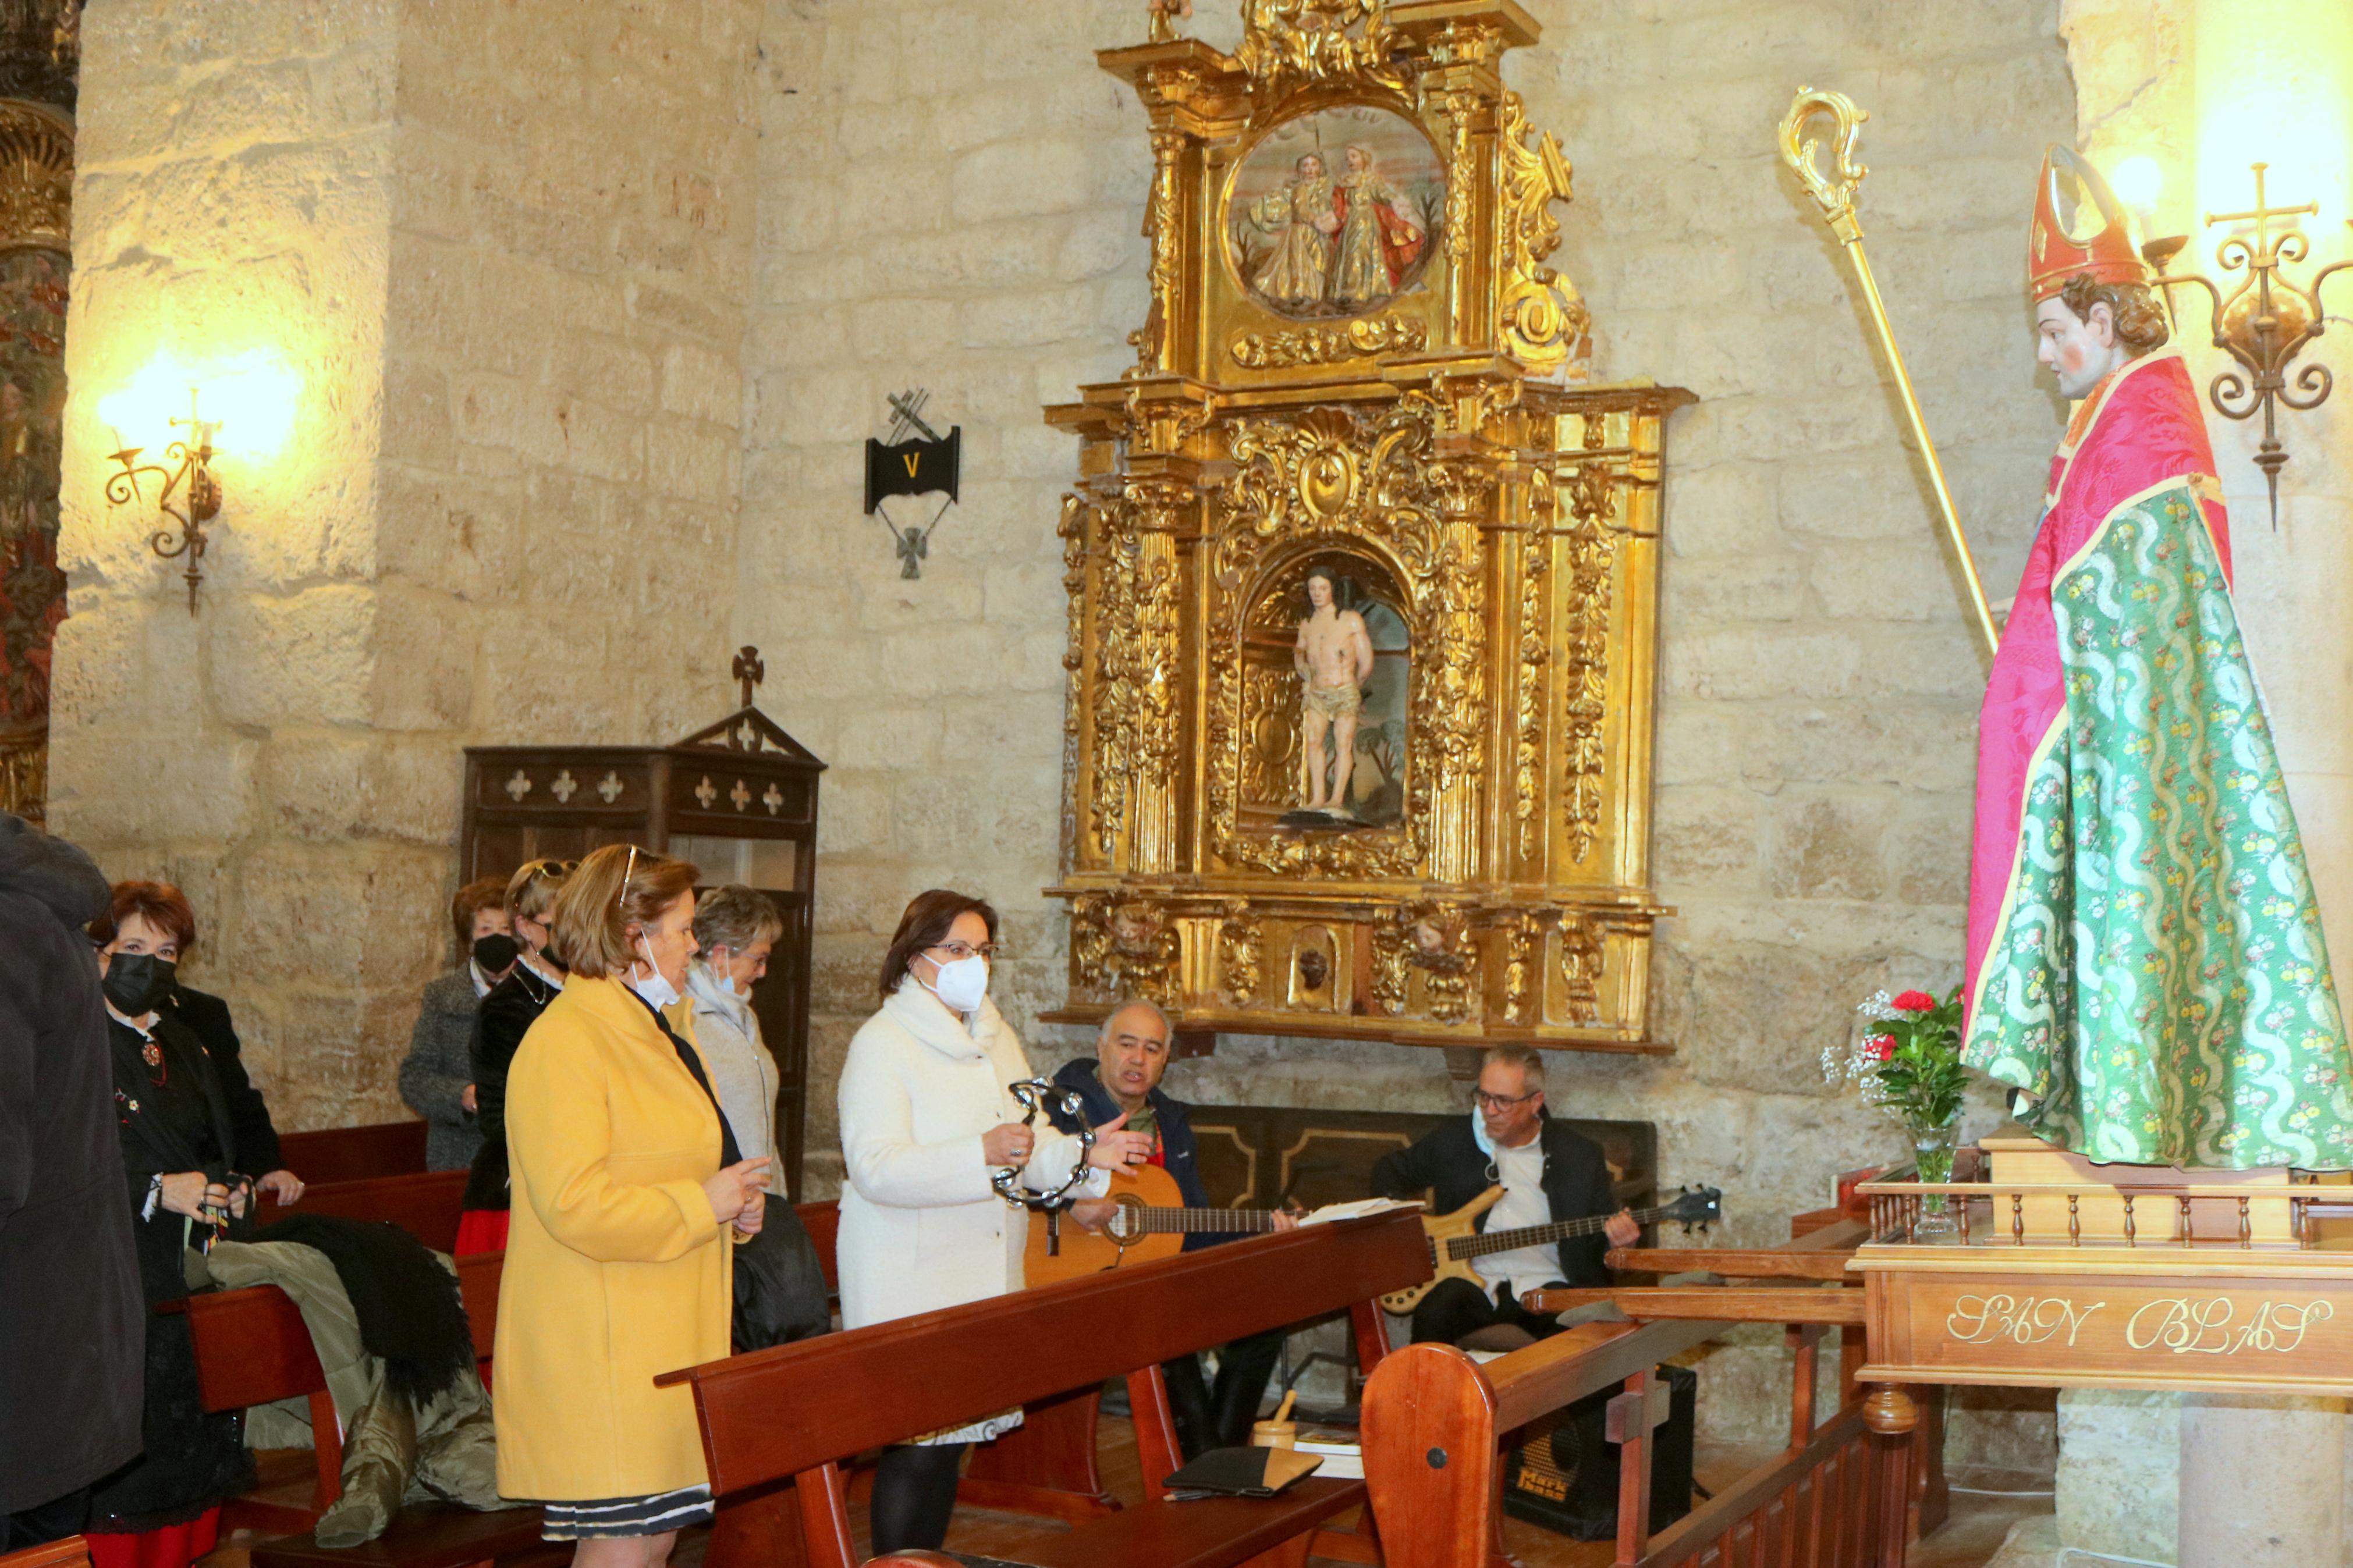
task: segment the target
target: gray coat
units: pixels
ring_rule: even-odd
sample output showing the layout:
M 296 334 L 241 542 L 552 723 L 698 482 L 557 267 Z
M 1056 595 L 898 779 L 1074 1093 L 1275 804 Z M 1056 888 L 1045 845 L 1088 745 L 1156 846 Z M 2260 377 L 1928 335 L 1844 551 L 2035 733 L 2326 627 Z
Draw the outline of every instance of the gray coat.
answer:
M 0 1515 L 34 1508 L 90 1484 L 141 1452 L 146 1309 L 132 1239 L 133 1194 L 125 1177 L 97 963 L 81 927 L 109 910 L 108 883 L 82 851 L 0 812 Z
M 460 1108 L 459 1095 L 473 1081 L 469 1049 L 478 1002 L 470 969 L 463 966 L 427 984 L 399 1077 L 401 1098 L 427 1121 L 427 1168 L 435 1171 L 470 1167 L 482 1139 L 474 1116 Z

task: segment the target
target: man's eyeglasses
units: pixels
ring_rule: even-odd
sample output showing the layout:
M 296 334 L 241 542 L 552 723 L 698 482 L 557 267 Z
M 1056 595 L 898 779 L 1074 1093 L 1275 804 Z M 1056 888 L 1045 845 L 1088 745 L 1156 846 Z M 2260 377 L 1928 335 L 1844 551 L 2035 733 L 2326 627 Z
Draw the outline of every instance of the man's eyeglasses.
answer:
M 1476 1090 L 1473 1097 L 1481 1109 L 1491 1111 L 1500 1111 L 1511 1106 L 1525 1102 L 1536 1097 L 1542 1090 L 1531 1090 L 1517 1096 L 1507 1097 L 1490 1093 L 1483 1090 Z
M 933 944 L 926 952 L 946 954 L 951 961 L 961 961 L 977 955 L 992 963 L 997 960 L 1001 951 L 996 942 L 987 942 L 976 947 L 960 941 Z

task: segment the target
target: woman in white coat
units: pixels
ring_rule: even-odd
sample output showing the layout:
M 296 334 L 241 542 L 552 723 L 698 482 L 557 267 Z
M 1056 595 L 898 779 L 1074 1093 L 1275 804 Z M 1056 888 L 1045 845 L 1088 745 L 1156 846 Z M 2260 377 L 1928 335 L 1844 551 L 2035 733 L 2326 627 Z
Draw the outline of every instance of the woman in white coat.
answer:
M 1054 1187 L 1070 1173 L 1079 1142 L 1043 1122 L 1025 1127 L 1008 1085 L 1033 1076 L 1020 1042 L 985 994 L 998 923 L 994 910 L 981 900 L 937 889 L 917 896 L 903 914 L 881 971 L 883 1006 L 854 1036 L 839 1081 L 838 1104 L 847 1173 L 837 1246 L 843 1324 L 849 1329 L 993 1297 L 1022 1288 L 1028 1218 L 991 1189 L 992 1173 L 1010 1166 L 1033 1190 Z M 991 1439 L 1020 1421 L 1018 1410 L 883 1450 L 870 1504 L 873 1552 L 940 1548 L 952 1513 L 960 1461 L 970 1442 Z M 1101 1128 L 1088 1163 L 1105 1171 L 1149 1160 L 1150 1137 L 1124 1131 L 1124 1115 Z M 1098 1199 L 1073 1211 L 1080 1224 L 1099 1225 L 1109 1202 Z M 1103 1191 L 1102 1176 L 1089 1176 L 1091 1193 Z

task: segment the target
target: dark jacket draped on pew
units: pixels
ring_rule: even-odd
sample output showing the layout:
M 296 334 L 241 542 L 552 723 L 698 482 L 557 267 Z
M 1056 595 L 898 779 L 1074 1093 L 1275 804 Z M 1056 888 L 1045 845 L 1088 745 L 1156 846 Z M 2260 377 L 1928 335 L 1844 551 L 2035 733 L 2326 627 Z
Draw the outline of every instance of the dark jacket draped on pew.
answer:
M 27 1510 L 70 1493 L 130 1460 L 139 1450 L 144 1313 L 124 1191 L 97 964 L 81 927 L 109 911 L 109 885 L 82 850 L 0 813 L 0 1515 Z
M 234 1412 L 208 1415 L 203 1408 L 190 1331 L 184 1315 L 154 1315 L 153 1308 L 187 1296 L 185 1254 L 197 1224 L 157 1204 L 146 1214 L 151 1176 L 198 1170 L 222 1183 L 243 1172 L 223 1089 L 205 1047 L 186 1026 L 166 1010 L 158 1012 L 151 1033 L 162 1058 L 153 1066 L 143 1059 L 143 1037 L 128 1025 L 110 1018 L 107 1031 L 126 1181 L 116 1192 L 131 1212 L 141 1281 L 147 1307 L 142 1458 L 93 1490 L 90 1529 L 105 1533 L 136 1533 L 191 1520 L 253 1484 L 253 1463 L 241 1440 L 240 1416 Z

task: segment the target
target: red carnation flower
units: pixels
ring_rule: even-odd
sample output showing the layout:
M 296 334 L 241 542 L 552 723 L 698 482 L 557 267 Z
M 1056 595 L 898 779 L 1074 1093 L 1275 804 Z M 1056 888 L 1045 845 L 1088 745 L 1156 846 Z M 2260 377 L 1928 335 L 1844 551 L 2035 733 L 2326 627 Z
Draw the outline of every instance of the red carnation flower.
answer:
M 1915 989 L 1902 993 L 1894 999 L 1893 1005 L 1897 1010 L 1910 1012 L 1923 1012 L 1932 1010 L 1937 1005 L 1936 998 L 1930 994 Z
M 1867 1048 L 1875 1059 L 1883 1062 L 1891 1060 L 1896 1047 L 1896 1041 L 1894 1036 L 1882 1034 L 1872 1037 L 1867 1043 Z

